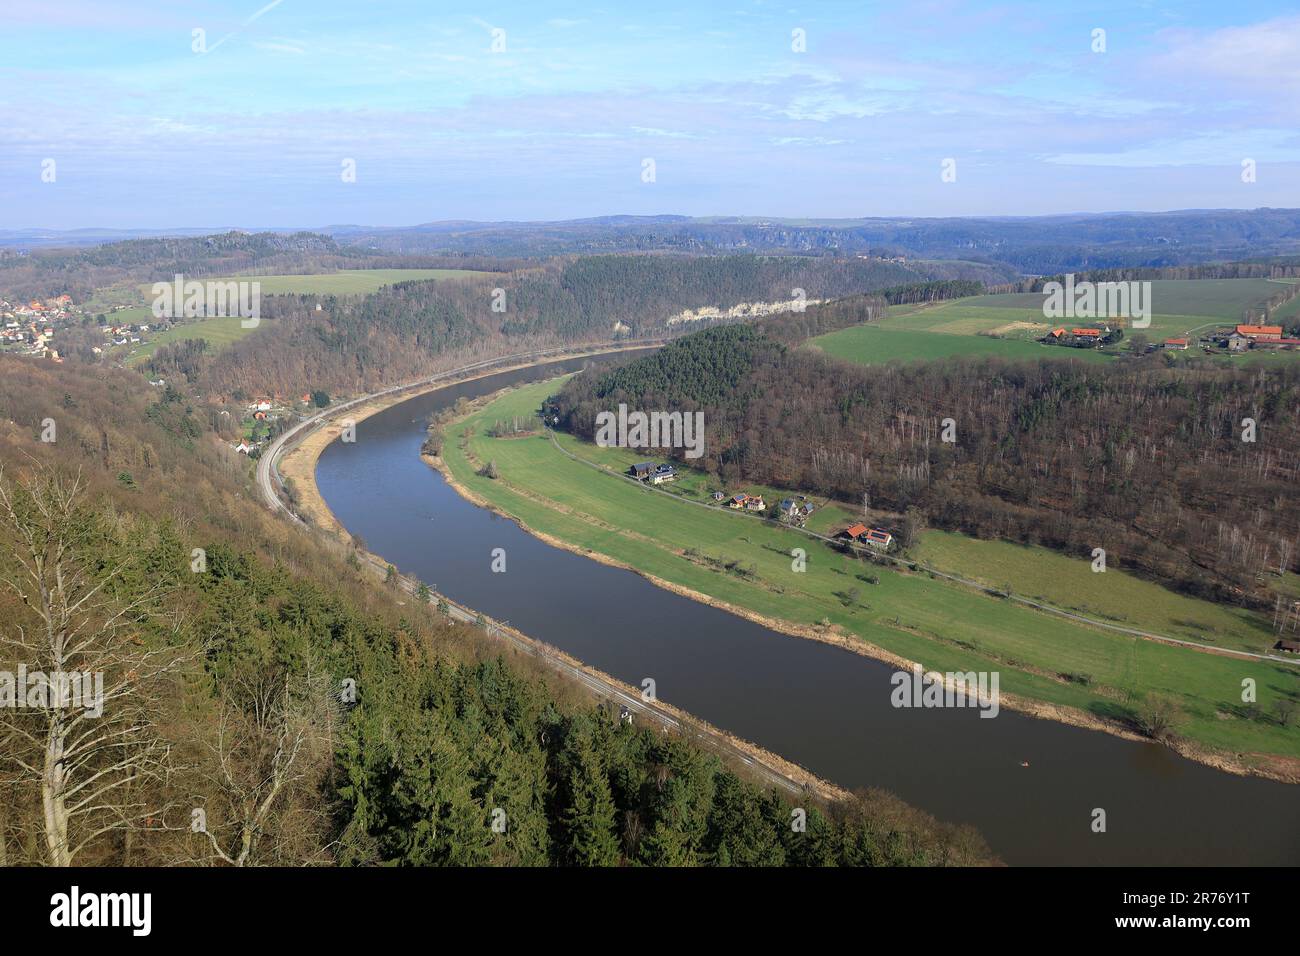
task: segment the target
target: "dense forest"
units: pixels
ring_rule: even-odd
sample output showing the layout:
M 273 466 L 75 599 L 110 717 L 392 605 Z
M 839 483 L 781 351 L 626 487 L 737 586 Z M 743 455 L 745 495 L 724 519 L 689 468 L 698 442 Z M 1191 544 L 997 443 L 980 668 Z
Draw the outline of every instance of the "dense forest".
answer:
M 599 377 L 576 376 L 550 404 L 562 426 L 585 438 L 593 437 L 595 414 L 623 402 L 636 409 L 703 410 L 706 429 L 705 456 L 693 464 L 719 474 L 728 487 L 748 480 L 808 491 L 979 536 L 1045 545 L 1084 558 L 1101 546 L 1110 564 L 1133 569 L 1186 593 L 1271 610 L 1278 573 L 1299 567 L 1300 509 L 1295 493 L 1300 473 L 1300 368 L 1290 364 L 1255 368 L 1227 368 L 1196 360 L 1175 364 L 1160 356 L 1100 366 L 1061 360 L 1015 363 L 993 358 L 866 368 L 790 347 L 762 324 L 703 331 Z M 953 420 L 955 442 L 943 441 L 944 419 Z
M 885 286 L 902 295 L 898 280 L 919 274 L 895 264 L 863 260 L 756 257 L 597 256 L 560 259 L 532 268 L 479 277 L 399 283 L 367 296 L 264 296 L 261 304 L 265 327 L 214 357 L 182 343 L 159 349 L 148 369 L 157 376 L 183 374 L 210 395 L 275 390 L 290 394 L 318 386 L 342 394 L 410 380 L 452 362 L 571 343 L 665 337 L 705 324 L 737 320 L 721 318 L 669 324 L 669 319 L 687 309 L 709 306 L 725 309 L 740 303 L 792 303 L 800 290 L 804 299 L 838 298 Z M 807 309 L 785 313 L 792 326 L 807 327 L 807 316 L 825 321 L 843 312 Z M 931 295 L 979 285 L 973 280 L 928 280 Z M 862 322 L 863 300 L 844 307 Z M 945 274 L 949 268 L 937 265 L 919 275 Z
M 355 554 L 339 553 L 256 505 L 247 462 L 212 436 L 209 414 L 177 389 L 152 390 L 133 373 L 0 358 L 0 581 L 0 616 L 6 624 L 0 668 L 102 673 L 104 709 L 98 720 L 58 706 L 0 708 L 0 864 L 362 865 L 862 865 L 983 863 L 989 854 L 971 830 L 943 826 L 882 793 L 869 793 L 826 807 L 805 799 L 806 828 L 793 827 L 795 805 L 744 780 L 685 739 L 626 725 L 579 690 L 525 658 L 505 658 L 477 627 L 452 622 L 432 604 L 397 600 L 397 592 L 364 575 Z

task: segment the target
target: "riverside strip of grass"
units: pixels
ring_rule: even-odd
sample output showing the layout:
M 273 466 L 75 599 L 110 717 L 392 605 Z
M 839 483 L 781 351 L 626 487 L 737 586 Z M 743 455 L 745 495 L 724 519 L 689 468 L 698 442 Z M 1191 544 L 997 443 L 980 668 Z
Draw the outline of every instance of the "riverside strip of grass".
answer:
M 719 508 L 704 508 L 654 492 L 563 456 L 544 433 L 526 438 L 492 439 L 486 434 L 494 421 L 530 416 L 558 381 L 529 385 L 506 394 L 448 429 L 443 459 L 456 481 L 533 528 L 577 547 L 603 554 L 651 575 L 768 617 L 807 627 L 825 621 L 878 646 L 937 670 L 999 670 L 1003 692 L 1129 722 L 1148 693 L 1175 699 L 1185 715 L 1180 730 L 1192 742 L 1243 755 L 1270 754 L 1300 758 L 1300 731 L 1249 712 L 1240 699 L 1244 678 L 1256 681 L 1260 708 L 1267 714 L 1279 699 L 1300 695 L 1300 675 L 1290 665 L 1223 657 L 1105 632 L 1069 622 L 921 574 L 900 573 L 837 553 L 825 545 L 771 522 L 745 519 Z M 562 446 L 587 458 L 603 451 L 559 435 Z M 791 548 L 807 549 L 807 572 L 792 571 Z M 477 468 L 489 459 L 497 464 L 498 480 L 478 476 Z

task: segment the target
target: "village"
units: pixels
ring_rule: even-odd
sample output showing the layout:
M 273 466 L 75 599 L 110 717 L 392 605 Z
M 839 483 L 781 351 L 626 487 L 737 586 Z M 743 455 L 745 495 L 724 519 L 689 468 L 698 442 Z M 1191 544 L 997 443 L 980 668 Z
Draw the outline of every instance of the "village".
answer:
M 859 522 L 837 531 L 834 536 L 837 540 L 852 544 L 862 545 L 881 551 L 889 551 L 894 543 L 894 536 L 886 530 L 869 526 Z M 806 494 L 783 498 L 776 506 L 775 517 L 784 523 L 802 528 L 817 508 Z M 627 477 L 652 485 L 659 485 L 676 481 L 680 475 L 672 464 L 646 461 L 631 465 L 626 472 Z M 769 510 L 763 495 L 740 492 L 729 496 L 723 491 L 715 489 L 708 494 L 712 502 L 733 510 L 762 515 Z
M 96 324 L 104 337 L 102 344 L 91 346 L 90 352 L 97 356 L 114 347 L 132 346 L 147 343 L 149 332 L 166 329 L 170 325 L 164 320 L 160 323 L 115 322 L 111 316 L 119 311 L 140 312 L 127 306 L 116 306 L 98 312 L 76 305 L 68 294 L 63 294 L 48 299 L 13 302 L 0 297 L 0 351 L 63 362 L 64 358 L 54 340 L 60 332 Z
M 58 328 L 80 318 L 82 313 L 74 305 L 70 296 L 64 294 L 44 301 L 36 300 L 14 303 L 0 298 L 0 321 L 4 322 L 0 334 L 0 350 L 38 357 L 48 357 L 57 362 L 62 362 L 62 358 L 51 344 Z

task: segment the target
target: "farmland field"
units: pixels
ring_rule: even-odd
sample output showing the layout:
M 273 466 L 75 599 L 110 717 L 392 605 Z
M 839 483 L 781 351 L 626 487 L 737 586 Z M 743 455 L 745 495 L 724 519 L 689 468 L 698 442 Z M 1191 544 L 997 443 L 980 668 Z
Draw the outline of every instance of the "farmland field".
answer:
M 886 328 L 871 324 L 845 329 L 812 339 L 808 344 L 834 357 L 862 364 L 880 364 L 892 361 L 925 361 L 961 356 L 998 356 L 1010 359 L 1074 359 L 1092 362 L 1107 362 L 1112 358 L 1094 349 L 1072 349 L 1043 345 L 1036 342 L 943 332 L 917 331 L 901 331 L 894 327 Z
M 1108 361 L 1107 354 L 1090 349 L 1072 349 L 1041 345 L 1036 341 L 1056 324 L 1073 324 L 1070 319 L 1050 320 L 1043 315 L 1042 293 L 1016 293 L 969 297 L 922 306 L 912 305 L 891 307 L 887 316 L 879 321 L 812 338 L 808 344 L 833 356 L 864 364 L 926 360 L 963 355 L 998 355 L 1013 359 L 1032 358 L 1073 358 L 1089 361 Z M 1245 311 L 1276 293 L 1282 285 L 1265 279 L 1230 279 L 1226 280 L 1154 280 L 1151 284 L 1152 317 L 1149 328 L 1129 330 L 1129 334 L 1141 333 L 1150 341 L 1202 332 L 1241 321 Z M 1287 306 L 1300 309 L 1300 299 Z
M 191 321 L 176 325 L 165 331 L 146 333 L 149 341 L 136 344 L 126 356 L 126 361 L 131 364 L 137 364 L 152 356 L 156 350 L 165 344 L 192 339 L 201 339 L 208 343 L 209 349 L 216 350 L 228 345 L 252 333 L 256 329 L 244 328 L 240 317 L 232 316 Z
M 444 269 L 363 269 L 317 274 L 293 275 L 261 275 L 229 276 L 209 279 L 205 278 L 199 281 L 255 281 L 261 283 L 261 294 L 302 294 L 345 295 L 366 294 L 376 291 L 383 286 L 405 281 L 465 278 L 492 274 L 468 270 Z M 147 296 L 150 292 L 151 285 L 141 287 Z
M 1300 734 L 1245 714 L 1240 703 L 1241 679 L 1255 677 L 1265 709 L 1300 686 L 1300 673 L 1288 665 L 1235 659 L 1128 637 L 1068 621 L 920 573 L 903 573 L 850 556 L 778 524 L 653 491 L 618 477 L 610 452 L 558 435 L 561 447 L 584 458 L 608 462 L 608 472 L 564 456 L 545 434 L 498 440 L 486 435 L 493 421 L 529 416 L 558 384 L 552 380 L 511 391 L 447 430 L 444 459 L 456 481 L 538 531 L 555 536 L 577 549 L 600 552 L 644 572 L 772 619 L 806 627 L 830 627 L 939 670 L 1000 670 L 1004 691 L 1124 720 L 1153 692 L 1177 700 L 1185 716 L 1184 734 L 1202 743 L 1234 751 L 1300 755 Z M 1197 620 L 1201 639 L 1217 636 L 1225 646 L 1259 645 L 1253 626 L 1225 609 L 1177 599 L 1157 586 L 1118 574 L 1111 581 L 1149 604 L 1142 621 Z M 985 573 L 1024 570 L 1020 558 L 992 551 Z M 1112 599 L 1093 590 L 1081 595 L 1098 617 L 1113 612 Z M 927 541 L 922 547 L 945 551 L 956 561 L 978 561 L 978 557 L 943 541 Z M 1016 588 L 1068 598 L 1067 591 L 1040 577 Z M 789 552 L 796 546 L 807 550 L 807 571 L 795 572 Z M 501 476 L 494 481 L 476 472 L 489 459 Z

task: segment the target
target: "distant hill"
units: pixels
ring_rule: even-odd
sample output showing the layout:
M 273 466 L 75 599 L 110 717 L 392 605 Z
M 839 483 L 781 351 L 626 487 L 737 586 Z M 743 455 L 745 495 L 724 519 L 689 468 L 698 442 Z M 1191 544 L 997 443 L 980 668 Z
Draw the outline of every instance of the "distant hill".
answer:
M 613 216 L 569 221 L 477 223 L 441 222 L 391 229 L 342 228 L 332 233 L 340 243 L 389 252 L 531 256 L 567 253 L 630 252 L 670 252 L 712 254 L 727 252 L 842 256 L 847 255 L 997 261 L 1029 274 L 1100 268 L 1169 266 L 1300 253 L 1300 209 L 1260 209 L 1064 215 L 1043 217 L 922 219 L 872 218 L 834 220 L 773 219 L 750 217 Z
M 973 260 L 1006 264 L 1019 272 L 1036 275 L 1101 268 L 1160 267 L 1300 254 L 1300 209 L 1250 209 L 1055 215 L 1042 217 L 786 219 L 758 217 L 613 216 L 546 222 L 503 222 L 443 221 L 404 227 L 375 227 L 342 223 L 313 229 L 352 254 L 538 257 L 621 252 L 669 252 L 695 254 L 738 252 L 824 256 L 867 256 Z M 193 236 L 197 230 L 131 231 L 92 229 L 63 232 L 36 229 L 0 231 L 0 263 L 6 251 L 82 246 L 136 237 Z M 271 229 L 266 232 L 288 235 L 294 230 Z

